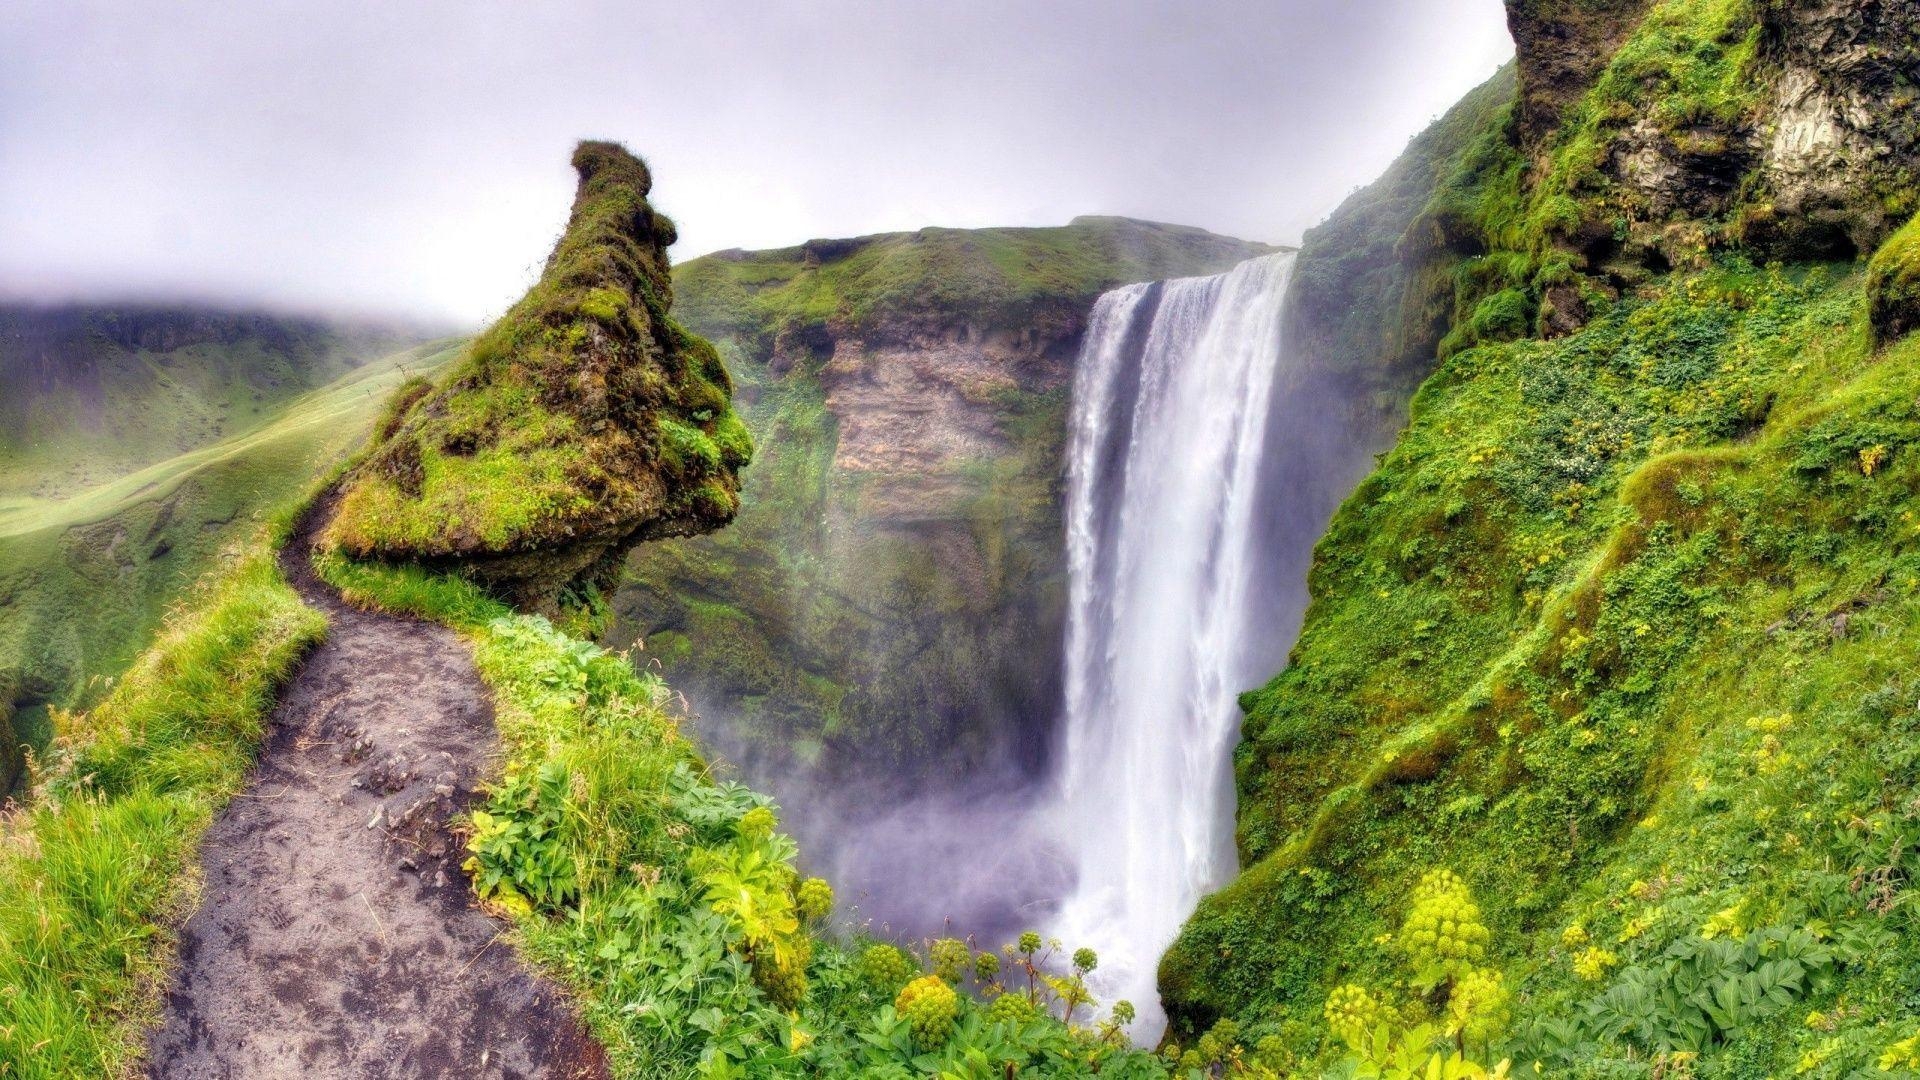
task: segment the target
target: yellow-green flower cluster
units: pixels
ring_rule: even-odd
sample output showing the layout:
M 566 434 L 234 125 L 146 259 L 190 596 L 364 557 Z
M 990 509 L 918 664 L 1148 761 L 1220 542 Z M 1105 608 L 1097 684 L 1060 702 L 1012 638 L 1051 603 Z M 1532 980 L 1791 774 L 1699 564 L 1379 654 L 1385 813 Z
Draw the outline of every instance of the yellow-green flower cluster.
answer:
M 953 1032 L 959 1009 L 958 995 L 946 982 L 936 975 L 928 975 L 914 980 L 902 989 L 895 1001 L 895 1011 L 909 1023 L 915 1046 L 924 1051 L 933 1049 L 943 1044 Z
M 1454 984 L 1448 999 L 1447 1007 L 1450 1030 L 1464 1035 L 1469 1041 L 1484 1043 L 1504 1029 L 1510 1019 L 1510 996 L 1500 972 L 1479 968 L 1464 975 Z
M 756 952 L 752 960 L 752 973 L 755 982 L 773 1005 L 782 1011 L 791 1012 L 799 1008 L 806 998 L 808 987 L 805 969 L 811 957 L 811 943 L 803 937 L 784 957 L 776 956 L 772 950 Z
M 1609 970 L 1619 963 L 1619 957 L 1611 951 L 1597 947 L 1590 947 L 1573 957 L 1572 966 L 1574 974 L 1583 981 L 1593 982 L 1603 978 Z
M 1414 894 L 1414 903 L 1399 937 L 1413 969 L 1424 976 L 1460 977 L 1477 968 L 1486 958 L 1490 933 L 1481 921 L 1481 913 L 1464 882 L 1450 870 L 1427 871 Z
M 1347 984 L 1335 988 L 1329 995 L 1324 1007 L 1324 1016 L 1329 1029 L 1338 1037 L 1356 1048 L 1369 1037 L 1385 1016 L 1383 1005 L 1364 987 L 1356 984 Z
M 1893 1044 L 1882 1054 L 1877 1065 L 1882 1071 L 1891 1072 L 1898 1070 L 1920 1070 L 1920 1033 L 1912 1037 Z
M 981 951 L 974 958 L 974 969 L 978 978 L 984 982 L 991 982 L 998 975 L 1000 968 L 1000 961 L 998 956 L 992 952 Z
M 761 806 L 749 811 L 741 817 L 737 824 L 737 832 L 740 837 L 749 841 L 757 841 L 766 839 L 772 835 L 777 825 L 776 814 L 769 807 Z
M 964 941 L 951 938 L 943 938 L 932 942 L 930 952 L 934 973 L 940 978 L 950 982 L 960 980 L 971 959 L 971 951 Z
M 827 918 L 831 914 L 834 903 L 834 895 L 830 885 L 823 879 L 816 877 L 807 879 L 798 886 L 795 897 L 796 909 L 803 919 L 818 920 Z
M 869 946 L 862 954 L 860 965 L 862 977 L 870 984 L 884 993 L 892 994 L 914 977 L 918 970 L 917 964 L 901 949 L 891 944 L 880 943 Z
M 1001 994 L 993 1000 L 986 1010 L 987 1019 L 992 1023 L 1005 1023 L 1017 1026 L 1030 1022 L 1038 1016 L 1040 1010 L 1025 993 L 1009 992 Z

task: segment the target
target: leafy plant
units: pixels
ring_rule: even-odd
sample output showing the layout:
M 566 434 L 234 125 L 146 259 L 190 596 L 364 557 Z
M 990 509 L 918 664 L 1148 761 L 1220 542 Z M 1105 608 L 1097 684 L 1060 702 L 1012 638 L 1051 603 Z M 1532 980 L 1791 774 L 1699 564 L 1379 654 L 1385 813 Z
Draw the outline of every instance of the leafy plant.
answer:
M 512 769 L 493 790 L 486 809 L 471 814 L 470 856 L 462 865 L 473 877 L 476 893 L 515 909 L 554 911 L 564 907 L 579 896 L 576 860 L 563 835 L 571 779 L 559 763 L 549 761 L 534 770 Z

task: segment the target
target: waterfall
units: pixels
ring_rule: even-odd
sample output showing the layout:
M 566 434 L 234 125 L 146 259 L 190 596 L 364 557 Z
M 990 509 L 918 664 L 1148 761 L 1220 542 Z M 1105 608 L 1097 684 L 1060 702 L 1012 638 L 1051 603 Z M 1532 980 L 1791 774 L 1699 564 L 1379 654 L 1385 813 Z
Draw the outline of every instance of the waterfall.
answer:
M 1067 555 L 1070 583 L 1059 787 L 1062 842 L 1075 879 L 1051 929 L 1070 949 L 1085 945 L 1100 953 L 1092 987 L 1103 1002 L 1130 999 L 1138 1010 L 1135 1039 L 1151 1043 L 1165 1026 L 1155 984 L 1157 962 L 1201 897 L 1236 871 L 1231 754 L 1239 729 L 1238 693 L 1271 675 L 1246 649 L 1261 587 L 1260 475 L 1271 454 L 1270 400 L 1282 365 L 1282 306 L 1294 255 L 1283 253 L 1247 261 L 1226 274 L 1125 287 L 1102 295 L 1092 313 L 1076 373 L 1068 455 Z

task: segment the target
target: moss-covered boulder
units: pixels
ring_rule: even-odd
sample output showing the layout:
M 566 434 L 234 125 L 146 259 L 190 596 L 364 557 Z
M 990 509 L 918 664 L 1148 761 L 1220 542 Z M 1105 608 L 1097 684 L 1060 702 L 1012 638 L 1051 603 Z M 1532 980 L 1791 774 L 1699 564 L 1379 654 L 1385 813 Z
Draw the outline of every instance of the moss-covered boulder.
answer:
M 1876 339 L 1883 343 L 1892 342 L 1920 328 L 1920 216 L 1896 233 L 1879 251 L 1870 262 L 1867 286 L 1872 324 Z
M 715 349 L 670 319 L 672 293 L 666 249 L 675 239 L 674 225 L 648 204 L 651 176 L 643 162 L 615 143 L 583 142 L 573 156 L 580 181 L 570 219 L 537 284 L 507 314 L 475 340 L 467 355 L 437 388 L 416 398 L 381 429 L 386 436 L 346 478 L 324 543 L 351 556 L 455 567 L 522 607 L 543 610 L 612 582 L 625 551 L 641 541 L 709 532 L 730 522 L 738 506 L 739 470 L 750 459 L 751 438 L 731 408 L 731 382 Z

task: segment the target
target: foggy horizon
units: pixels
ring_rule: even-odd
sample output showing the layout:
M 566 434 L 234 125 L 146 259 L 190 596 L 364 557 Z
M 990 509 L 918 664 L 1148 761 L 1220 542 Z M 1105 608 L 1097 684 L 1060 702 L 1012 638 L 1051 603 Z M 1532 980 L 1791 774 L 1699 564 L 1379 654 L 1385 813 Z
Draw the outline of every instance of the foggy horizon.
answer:
M 679 224 L 676 263 L 718 250 L 783 248 L 813 239 L 921 229 L 1056 226 L 1082 215 L 1117 215 L 1187 225 L 1246 239 L 1291 245 L 1355 189 L 1373 180 L 1419 131 L 1512 55 L 1499 0 L 1424 0 L 1402 5 L 1311 0 L 1282 7 L 1236 0 L 1197 11 L 1166 3 L 1095 4 L 711 5 L 695 10 L 582 1 L 534 9 L 445 3 L 409 7 L 200 4 L 175 7 L 30 1 L 0 10 L 0 236 L 0 299 L 37 302 L 177 302 L 475 327 L 498 314 L 530 284 L 565 220 L 574 182 L 567 158 L 579 138 L 617 139 L 653 165 L 655 203 Z

